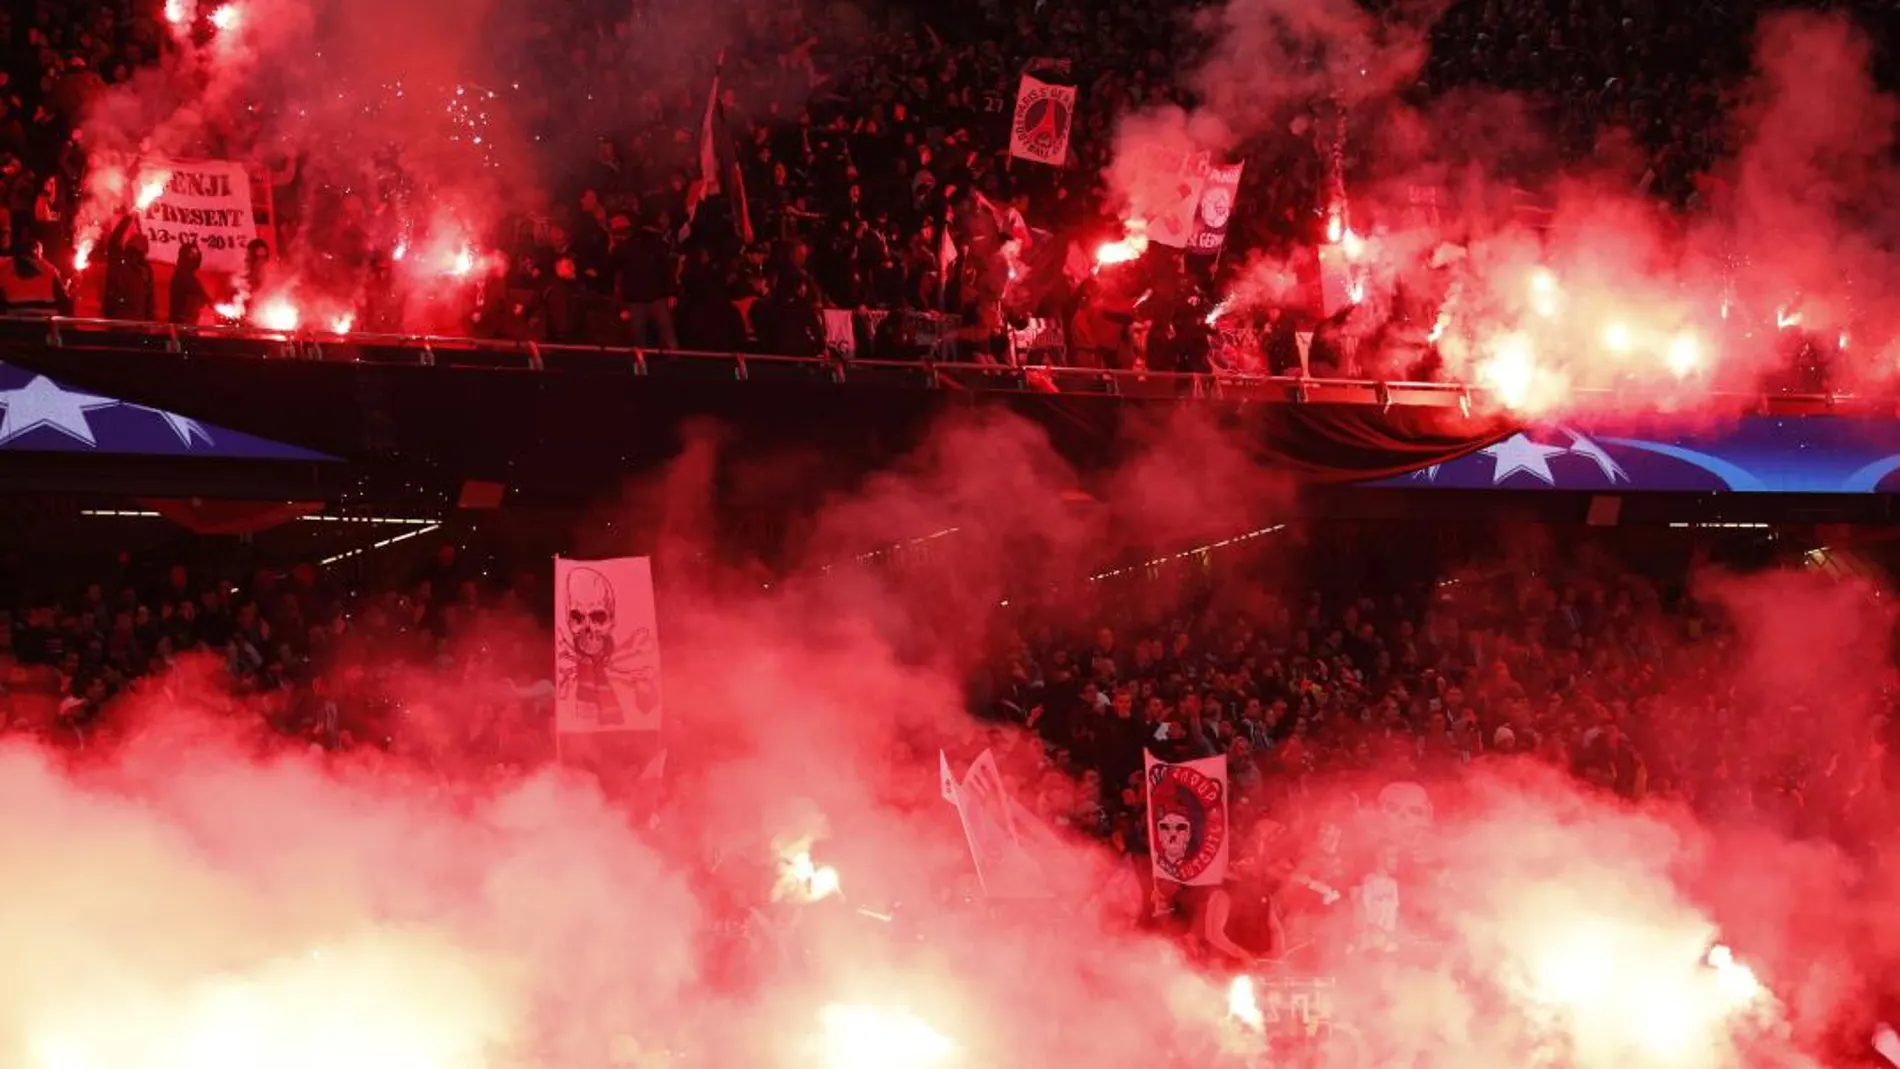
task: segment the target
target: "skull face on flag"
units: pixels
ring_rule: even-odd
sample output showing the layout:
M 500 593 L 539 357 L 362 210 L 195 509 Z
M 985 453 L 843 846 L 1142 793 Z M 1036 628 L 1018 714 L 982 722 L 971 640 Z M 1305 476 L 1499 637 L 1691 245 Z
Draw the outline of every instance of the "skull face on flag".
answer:
M 1190 765 L 1154 764 L 1148 768 L 1148 793 L 1151 851 L 1158 875 L 1189 885 L 1214 874 L 1209 871 L 1224 857 L 1227 832 L 1225 784 Z

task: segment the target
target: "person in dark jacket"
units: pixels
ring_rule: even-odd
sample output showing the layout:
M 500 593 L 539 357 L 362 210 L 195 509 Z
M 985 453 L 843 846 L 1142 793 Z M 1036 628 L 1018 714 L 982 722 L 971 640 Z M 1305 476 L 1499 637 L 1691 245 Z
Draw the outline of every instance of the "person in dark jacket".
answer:
M 754 323 L 763 351 L 778 355 L 801 356 L 817 356 L 825 352 L 825 331 L 821 313 L 807 281 L 797 280 L 776 288 L 770 296 L 759 302 L 754 311 Z
M 147 258 L 149 243 L 137 224 L 136 217 L 128 214 L 114 228 L 108 243 L 107 266 L 101 312 L 106 319 L 149 323 L 155 319 L 155 285 L 153 273 Z
M 38 318 L 69 313 L 64 284 L 56 269 L 44 259 L 40 242 L 28 239 L 22 241 L 11 256 L 0 261 L 0 310 L 8 315 Z
M 580 287 L 577 263 L 571 256 L 561 256 L 554 261 L 552 276 L 543 288 L 540 303 L 545 339 L 550 343 L 569 344 L 581 341 L 582 292 Z
M 660 213 L 654 222 L 618 239 L 610 255 L 616 279 L 618 296 L 635 345 L 677 349 L 678 345 L 671 305 L 676 293 L 673 252 L 668 233 L 669 223 L 664 213 Z
M 205 313 L 211 302 L 209 294 L 199 273 L 203 259 L 201 247 L 193 241 L 181 245 L 176 266 L 170 283 L 167 318 L 170 323 L 195 327 L 203 321 Z
M 702 246 L 693 248 L 689 254 L 682 279 L 681 294 L 678 304 L 679 329 L 683 344 L 691 350 L 728 353 L 741 351 L 745 347 L 747 330 L 744 317 L 732 299 L 728 280 L 715 263 L 709 250 Z

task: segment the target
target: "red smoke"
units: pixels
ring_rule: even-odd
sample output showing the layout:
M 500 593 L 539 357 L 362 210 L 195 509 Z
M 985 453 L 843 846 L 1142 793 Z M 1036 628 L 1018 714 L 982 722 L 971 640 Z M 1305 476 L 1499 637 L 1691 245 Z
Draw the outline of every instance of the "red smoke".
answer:
M 1165 211 L 1176 182 L 1155 160 L 1179 160 L 1184 152 L 1249 153 L 1259 174 L 1235 208 L 1242 218 L 1286 175 L 1331 193 L 1311 210 L 1345 219 L 1370 245 L 1365 257 L 1347 251 L 1316 215 L 1306 241 L 1319 241 L 1326 314 L 1343 308 L 1348 331 L 1370 336 L 1396 311 L 1408 311 L 1411 326 L 1383 337 L 1384 357 L 1359 370 L 1398 378 L 1433 345 L 1451 378 L 1486 385 L 1505 406 L 1530 414 L 1709 410 L 1721 391 L 1856 389 L 1887 382 L 1900 355 L 1900 330 L 1884 296 L 1900 278 L 1890 212 L 1900 175 L 1890 160 L 1896 102 L 1875 89 L 1866 37 L 1843 16 L 1772 14 L 1758 26 L 1754 75 L 1736 90 L 1727 128 L 1707 131 L 1735 148 L 1699 178 L 1700 197 L 1680 214 L 1665 210 L 1647 193 L 1649 164 L 1612 136 L 1584 169 L 1562 165 L 1555 147 L 1538 134 L 1534 110 L 1506 95 L 1460 88 L 1422 112 L 1401 97 L 1423 67 L 1425 10 L 1379 24 L 1352 4 L 1232 0 L 1203 20 L 1215 47 L 1192 76 L 1205 102 L 1191 114 L 1167 108 L 1124 118 L 1109 179 L 1128 216 L 1144 220 Z M 1265 255 L 1228 287 L 1228 312 L 1284 302 L 1294 270 L 1283 259 Z M 1524 189 L 1555 211 L 1536 226 L 1517 210 Z M 1298 174 L 1271 153 L 1292 146 L 1318 173 Z M 1439 219 L 1418 211 L 1419 191 L 1436 191 Z M 1400 292 L 1424 307 L 1394 309 L 1388 300 Z M 1826 378 L 1794 374 L 1794 365 L 1826 368 Z
M 1095 847 L 1078 842 L 1043 856 L 1054 900 L 984 903 L 951 810 L 937 797 L 937 747 L 965 761 L 982 741 L 965 711 L 964 682 L 986 656 L 999 602 L 1034 597 L 1075 608 L 1092 600 L 1098 562 L 1191 545 L 1197 526 L 1286 511 L 1287 499 L 1218 428 L 1185 417 L 1142 438 L 1118 473 L 1085 480 L 1058 461 L 1038 433 L 1005 418 L 953 422 L 900 466 L 819 512 L 792 574 L 769 585 L 707 555 L 708 464 L 730 469 L 723 486 L 770 486 L 772 461 L 726 456 L 706 441 L 630 507 L 675 517 L 658 546 L 669 716 L 664 796 L 608 799 L 574 773 L 495 774 L 458 754 L 455 737 L 493 692 L 515 693 L 523 679 L 419 675 L 394 755 L 330 759 L 261 745 L 191 676 L 173 675 L 112 716 L 131 728 L 75 765 L 15 743 L 0 751 L 0 858 L 10 876 L 0 915 L 15 968 L 0 970 L 0 1049 L 39 1069 L 269 1063 L 470 1065 L 479 1060 L 966 1066 L 1011 1061 L 1132 1067 L 1252 1049 L 1255 1026 L 1229 1015 L 1230 969 L 1191 967 L 1167 938 L 1134 930 L 1141 903 Z M 1644 598 L 1613 606 L 1617 641 L 1643 643 L 1678 684 L 1664 707 L 1616 713 L 1625 729 L 1686 732 L 1648 802 L 1635 806 L 1539 765 L 1488 756 L 1444 779 L 1418 772 L 1408 749 L 1359 776 L 1306 775 L 1273 792 L 1269 817 L 1298 829 L 1337 819 L 1368 870 L 1393 873 L 1414 943 L 1368 944 L 1361 898 L 1309 924 L 1300 968 L 1333 978 L 1336 1018 L 1363 1057 L 1472 1064 L 1713 1069 L 1816 1054 L 1842 1015 L 1868 1012 L 1863 987 L 1894 945 L 1880 884 L 1847 880 L 1857 866 L 1760 819 L 1706 822 L 1691 816 L 1686 789 L 1715 762 L 1865 761 L 1889 632 L 1868 591 L 1797 576 L 1705 582 L 1711 640 L 1691 641 Z M 1026 805 L 1051 773 L 1029 744 L 997 742 Z M 861 565 L 855 553 L 950 529 L 914 555 Z M 743 945 L 719 934 L 751 910 L 777 920 Z M 1315 845 L 1286 859 L 1317 879 L 1330 861 Z M 1381 783 L 1424 778 L 1430 809 Z M 1514 612 L 1535 613 L 1549 593 L 1526 581 Z M 839 894 L 808 898 L 822 867 L 835 869 Z M 1464 628 L 1431 640 L 1482 645 L 1475 617 Z M 1798 693 L 1819 716 L 1788 709 Z

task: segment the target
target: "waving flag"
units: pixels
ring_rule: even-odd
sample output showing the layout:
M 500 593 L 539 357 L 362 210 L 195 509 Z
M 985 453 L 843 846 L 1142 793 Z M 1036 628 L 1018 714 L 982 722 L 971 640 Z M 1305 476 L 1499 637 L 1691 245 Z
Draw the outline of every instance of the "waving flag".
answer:
M 735 229 L 743 242 L 751 244 L 753 236 L 742 173 L 720 95 L 723 56 L 720 67 L 715 72 L 702 125 L 699 152 L 700 183 L 698 200 L 724 193 L 728 199 Z

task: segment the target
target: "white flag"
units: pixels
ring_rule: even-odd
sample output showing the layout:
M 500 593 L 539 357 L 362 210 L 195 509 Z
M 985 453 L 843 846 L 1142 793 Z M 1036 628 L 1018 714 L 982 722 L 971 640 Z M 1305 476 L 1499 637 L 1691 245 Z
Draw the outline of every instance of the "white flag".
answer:
M 1025 73 L 1021 78 L 1011 129 L 1011 156 L 1060 167 L 1068 156 L 1077 92 L 1074 87 L 1049 84 Z
M 993 898 L 1026 898 L 1049 897 L 1055 892 L 1027 847 L 1022 822 L 1029 813 L 1011 798 L 991 751 L 985 750 L 973 763 L 956 791 L 956 803 L 984 893 Z M 1031 836 L 1039 844 L 1043 837 Z
M 1210 157 L 1209 153 L 1189 153 L 1177 158 L 1158 151 L 1150 154 L 1148 165 L 1153 176 L 1144 195 L 1149 201 L 1148 236 L 1152 242 L 1178 249 L 1189 249 L 1192 245 L 1209 169 Z
M 1151 861 L 1155 879 L 1203 887 L 1221 884 L 1225 880 L 1229 851 L 1228 769 L 1225 755 L 1177 764 L 1165 763 L 1144 751 Z
M 957 783 L 946 754 L 940 749 L 940 793 L 944 800 L 953 805 L 957 803 L 958 796 Z
M 658 632 L 650 560 L 643 557 L 588 561 L 555 560 L 557 616 L 554 639 L 556 674 L 556 731 L 565 735 L 623 731 L 658 731 L 663 716 Z

